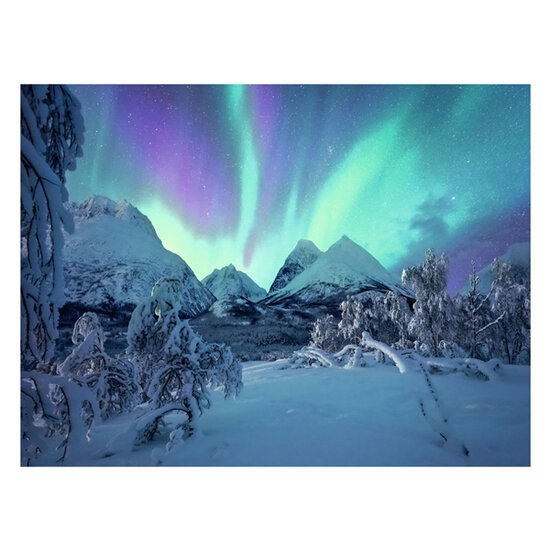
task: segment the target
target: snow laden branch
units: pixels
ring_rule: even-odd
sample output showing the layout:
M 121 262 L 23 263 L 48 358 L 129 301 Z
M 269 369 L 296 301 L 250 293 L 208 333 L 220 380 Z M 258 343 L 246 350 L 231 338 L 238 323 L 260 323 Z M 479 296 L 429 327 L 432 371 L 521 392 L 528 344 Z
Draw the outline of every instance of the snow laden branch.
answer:
M 182 310 L 184 291 L 182 282 L 178 279 L 162 278 L 154 285 L 150 297 L 137 306 L 132 315 L 128 331 L 128 357 L 138 366 L 140 386 L 143 390 L 143 413 L 131 427 L 129 431 L 120 441 L 137 446 L 152 440 L 164 431 L 168 431 L 171 447 L 193 435 L 197 418 L 211 406 L 209 391 L 217 389 L 223 391 L 225 397 L 236 397 L 242 387 L 242 372 L 240 364 L 235 360 L 229 348 L 223 345 L 207 344 L 191 328 Z
M 40 464 L 63 463 L 75 448 L 91 440 L 92 427 L 102 422 L 100 412 L 94 391 L 89 388 L 86 380 L 80 377 L 69 378 L 32 371 L 23 372 L 21 383 L 21 436 L 21 459 L 23 465 Z
M 473 360 L 437 358 L 427 358 L 418 354 L 413 350 L 397 350 L 387 344 L 375 340 L 367 331 L 363 331 L 360 346 L 347 345 L 338 353 L 332 354 L 313 347 L 307 347 L 297 351 L 289 361 L 287 368 L 337 368 L 372 367 L 378 362 L 371 350 L 389 358 L 404 377 L 405 389 L 418 404 L 418 412 L 442 442 L 456 452 L 468 456 L 471 452 L 449 423 L 449 418 L 440 396 L 431 377 L 434 374 L 448 374 L 460 372 L 481 380 L 489 380 L 488 371 L 494 371 L 499 367 L 496 361 L 481 368 L 481 361 Z
M 76 158 L 82 155 L 83 128 L 79 102 L 62 86 L 25 86 L 21 88 L 21 307 L 21 346 L 22 368 L 30 370 L 40 363 L 48 363 L 53 355 L 57 336 L 58 310 L 64 302 L 64 284 L 62 260 L 63 238 L 62 230 L 73 232 L 73 219 L 63 204 L 68 198 L 65 182 L 65 171 L 76 168 Z
M 411 368 L 407 366 L 407 362 L 401 354 L 387 345 L 376 341 L 372 338 L 368 332 L 364 331 L 362 334 L 362 340 L 361 342 L 364 347 L 368 349 L 376 349 L 383 353 L 392 359 L 401 374 L 405 374 Z
M 104 351 L 104 334 L 96 314 L 87 312 L 76 321 L 73 331 L 74 348 L 70 354 L 57 368 L 57 375 L 25 370 L 22 380 L 22 463 L 26 465 L 39 464 L 63 463 L 67 457 L 75 453 L 91 440 L 92 427 L 117 414 L 133 411 L 140 402 L 142 393 L 137 380 L 137 368 L 132 362 L 124 358 L 112 358 Z M 55 456 L 56 451 L 62 452 L 59 456 Z

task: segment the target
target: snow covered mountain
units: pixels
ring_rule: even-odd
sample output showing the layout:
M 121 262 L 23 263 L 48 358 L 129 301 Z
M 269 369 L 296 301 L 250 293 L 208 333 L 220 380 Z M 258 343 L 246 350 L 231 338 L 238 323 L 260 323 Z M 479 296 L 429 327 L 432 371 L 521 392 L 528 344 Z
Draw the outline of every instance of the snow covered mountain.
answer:
M 270 292 L 264 303 L 284 305 L 293 302 L 315 304 L 339 301 L 345 298 L 346 294 L 356 294 L 360 292 L 371 290 L 379 290 L 383 291 L 392 290 L 407 296 L 412 296 L 411 291 L 402 286 L 376 259 L 363 248 L 344 235 L 324 253 L 319 252 L 317 259 L 290 280 L 285 286 L 274 292 Z
M 322 253 L 312 241 L 300 239 L 296 246 L 286 259 L 283 265 L 279 270 L 274 281 L 270 288 L 269 295 L 285 287 L 288 283 L 312 264 L 313 264 Z
M 106 311 L 130 307 L 132 308 L 150 294 L 153 285 L 161 276 L 182 279 L 185 293 L 183 311 L 192 318 L 206 310 L 216 299 L 200 282 L 185 261 L 175 254 L 165 249 L 149 219 L 127 201 L 115 202 L 102 196 L 93 196 L 79 205 L 71 204 L 69 209 L 73 212 L 75 223 L 75 232 L 65 236 L 64 263 L 66 286 L 65 292 L 67 302 Z
M 502 262 L 523 268 L 530 272 L 530 242 L 522 242 L 511 245 L 504 254 L 499 257 Z M 490 263 L 478 272 L 479 280 L 478 289 L 481 293 L 486 294 L 489 292 L 493 278 L 491 263 Z M 469 289 L 469 282 L 467 281 L 461 291 L 461 293 L 466 293 Z
M 210 274 L 202 280 L 202 283 L 218 300 L 232 296 L 245 298 L 253 302 L 256 302 L 266 297 L 266 291 L 260 287 L 245 273 L 236 269 L 232 263 L 220 269 L 216 269 Z

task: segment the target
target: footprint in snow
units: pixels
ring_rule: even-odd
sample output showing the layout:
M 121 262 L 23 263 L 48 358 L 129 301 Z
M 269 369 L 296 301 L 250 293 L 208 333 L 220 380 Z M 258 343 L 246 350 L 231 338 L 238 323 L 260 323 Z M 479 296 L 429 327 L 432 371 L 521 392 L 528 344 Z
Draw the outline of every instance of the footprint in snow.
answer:
M 212 453 L 212 459 L 217 460 L 223 457 L 223 456 L 225 449 L 229 447 L 229 444 L 225 442 L 222 442 L 214 446 Z

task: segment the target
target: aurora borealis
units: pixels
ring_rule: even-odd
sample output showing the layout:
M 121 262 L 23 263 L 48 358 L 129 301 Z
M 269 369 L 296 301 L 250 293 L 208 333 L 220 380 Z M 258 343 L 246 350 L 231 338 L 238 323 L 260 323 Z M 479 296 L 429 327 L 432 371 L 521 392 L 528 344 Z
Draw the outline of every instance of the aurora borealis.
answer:
M 86 128 L 84 154 L 75 172 L 67 174 L 70 199 L 79 201 L 94 193 L 129 201 L 150 218 L 166 248 L 180 254 L 201 279 L 214 269 L 231 263 L 251 276 L 259 284 L 268 289 L 282 263 L 299 238 L 312 239 L 322 251 L 345 234 L 364 247 L 388 268 L 396 272 L 421 259 L 427 246 L 449 253 L 451 265 L 449 291 L 456 291 L 465 282 L 473 258 L 481 268 L 514 243 L 530 240 L 530 86 L 509 85 L 437 86 L 265 86 L 149 86 L 75 85 L 70 88 L 81 102 Z

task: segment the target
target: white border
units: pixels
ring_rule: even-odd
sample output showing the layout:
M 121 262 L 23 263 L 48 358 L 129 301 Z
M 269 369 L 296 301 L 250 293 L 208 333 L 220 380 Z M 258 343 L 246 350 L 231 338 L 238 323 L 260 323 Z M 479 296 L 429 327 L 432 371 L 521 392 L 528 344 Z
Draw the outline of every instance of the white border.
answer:
M 98 0 L 89 2 L 30 0 L 3 9 L 2 54 L 2 183 L 4 191 L 2 231 L 4 310 L 1 316 L 4 372 L 8 375 L 2 401 L 3 413 L 2 493 L 5 506 L 3 539 L 13 538 L 7 547 L 160 548 L 165 545 L 213 547 L 268 548 L 420 547 L 425 548 L 542 548 L 545 542 L 543 493 L 549 465 L 547 393 L 549 369 L 540 348 L 547 337 L 548 283 L 547 223 L 548 139 L 547 21 L 542 2 L 513 3 L 462 0 L 454 3 L 417 1 L 413 2 L 275 2 L 122 2 Z M 533 303 L 532 468 L 284 468 L 102 469 L 97 468 L 19 469 L 18 221 L 19 87 L 20 82 L 113 83 L 532 83 Z

